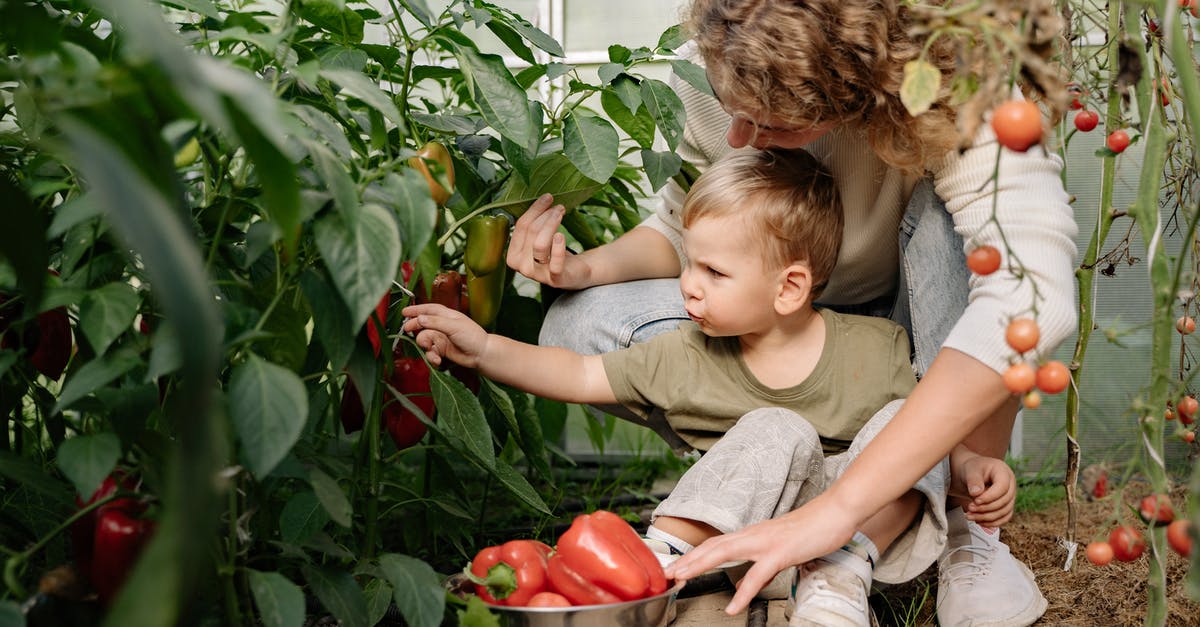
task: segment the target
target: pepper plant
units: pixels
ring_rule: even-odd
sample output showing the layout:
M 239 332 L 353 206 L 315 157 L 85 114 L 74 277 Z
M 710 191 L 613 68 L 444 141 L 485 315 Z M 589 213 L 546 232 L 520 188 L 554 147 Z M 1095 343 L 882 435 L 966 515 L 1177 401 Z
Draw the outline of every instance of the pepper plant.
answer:
M 17 604 L 37 596 L 38 581 L 55 566 L 70 563 L 85 581 L 101 566 L 77 567 L 85 551 L 65 533 L 124 502 L 135 502 L 127 581 L 97 608 L 89 596 L 68 598 L 111 625 L 169 625 L 184 619 L 227 624 L 297 625 L 315 607 L 349 625 L 374 625 L 394 602 L 410 626 L 437 626 L 448 614 L 440 576 L 457 571 L 476 547 L 471 533 L 486 524 L 489 499 L 513 502 L 535 521 L 555 513 L 542 494 L 557 494 L 546 432 L 565 408 L 461 373 L 412 368 L 412 340 L 396 336 L 398 306 L 411 297 L 432 298 L 439 273 L 466 273 L 470 311 L 488 311 L 498 329 L 526 340 L 535 337 L 542 313 L 540 300 L 520 293 L 493 253 L 512 218 L 546 191 L 571 208 L 565 222 L 576 250 L 607 242 L 640 221 L 637 201 L 683 173 L 674 149 L 683 131 L 683 106 L 667 85 L 638 70 L 682 43 L 675 27 L 650 48 L 613 46 L 595 81 L 564 61 L 559 43 L 513 12 L 481 0 L 456 0 L 435 11 L 423 0 L 389 0 L 384 7 L 340 0 L 292 0 L 279 4 L 186 0 L 149 5 L 131 0 L 0 0 L 0 195 L 4 200 L 0 247 L 0 546 L 5 562 L 1 615 L 23 621 Z M 523 66 L 516 72 L 468 35 L 487 28 Z M 392 430 L 392 414 L 420 423 L 429 433 L 416 444 Z M 702 70 L 676 59 L 675 72 L 705 90 Z M 359 432 L 339 421 L 349 401 L 359 402 Z

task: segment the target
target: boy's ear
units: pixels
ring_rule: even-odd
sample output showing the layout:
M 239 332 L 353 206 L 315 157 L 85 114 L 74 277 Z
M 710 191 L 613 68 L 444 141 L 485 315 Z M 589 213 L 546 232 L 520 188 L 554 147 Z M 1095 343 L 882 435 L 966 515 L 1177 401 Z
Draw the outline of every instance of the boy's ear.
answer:
M 776 312 L 781 315 L 788 315 L 796 312 L 809 305 L 813 285 L 811 269 L 805 263 L 793 263 L 782 270 L 778 293 L 775 302 Z

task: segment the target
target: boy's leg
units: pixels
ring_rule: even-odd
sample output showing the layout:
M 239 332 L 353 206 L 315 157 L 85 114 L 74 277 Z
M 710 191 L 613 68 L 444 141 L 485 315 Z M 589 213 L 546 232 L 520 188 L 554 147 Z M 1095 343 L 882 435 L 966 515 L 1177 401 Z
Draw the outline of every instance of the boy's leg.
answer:
M 904 219 L 900 236 L 902 254 L 900 298 L 893 318 L 910 328 L 914 349 L 914 366 L 920 375 L 926 370 L 966 305 L 968 272 L 965 266 L 962 237 L 953 230 L 953 221 L 927 181 L 921 181 L 915 189 Z M 1029 570 L 1012 556 L 997 534 L 987 534 L 975 524 L 967 525 L 958 503 L 947 503 L 949 517 L 966 532 L 950 534 L 945 552 L 939 559 L 939 624 L 944 625 L 1028 625 L 1040 616 L 1047 604 Z M 966 438 L 965 443 L 978 453 L 1002 459 L 1007 449 L 1016 412 L 1014 406 L 1006 406 Z M 975 567 L 950 567 L 968 557 Z

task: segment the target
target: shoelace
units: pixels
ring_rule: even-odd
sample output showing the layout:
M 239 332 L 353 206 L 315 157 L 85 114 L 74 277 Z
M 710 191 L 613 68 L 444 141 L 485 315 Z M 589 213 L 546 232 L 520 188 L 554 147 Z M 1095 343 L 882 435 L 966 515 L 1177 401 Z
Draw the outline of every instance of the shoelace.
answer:
M 941 558 L 948 563 L 943 569 L 943 574 L 946 584 L 957 583 L 973 584 L 976 579 L 990 572 L 991 556 L 997 550 L 990 545 L 981 546 L 969 543 L 951 549 Z M 977 560 L 973 559 L 958 561 L 953 560 L 954 555 L 960 551 L 966 551 L 984 559 Z

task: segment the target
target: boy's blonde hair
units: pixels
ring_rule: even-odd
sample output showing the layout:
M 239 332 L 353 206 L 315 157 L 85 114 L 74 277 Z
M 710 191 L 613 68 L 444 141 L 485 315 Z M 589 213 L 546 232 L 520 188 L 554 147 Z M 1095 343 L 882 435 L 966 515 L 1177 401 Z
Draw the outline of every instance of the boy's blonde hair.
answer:
M 922 43 L 909 37 L 909 8 L 897 0 L 694 0 L 688 12 L 688 26 L 708 67 L 709 79 L 725 98 L 725 104 L 736 116 L 739 104 L 747 105 L 746 117 L 771 116 L 794 128 L 808 128 L 824 122 L 861 125 L 874 152 L 887 164 L 918 175 L 958 145 L 959 136 L 947 86 L 954 72 L 955 54 L 950 38 L 935 40 L 923 56 L 943 73 L 941 96 L 926 113 L 910 116 L 899 97 L 905 63 L 922 57 Z
M 842 238 L 843 218 L 839 195 L 832 176 L 827 169 L 806 151 L 736 152 L 716 163 L 697 179 L 687 196 L 682 209 L 682 222 L 684 229 L 706 217 L 740 216 L 745 220 L 758 246 L 758 252 L 768 268 L 781 268 L 800 261 L 808 266 L 812 275 L 812 298 L 818 296 L 826 285 L 836 263 Z

